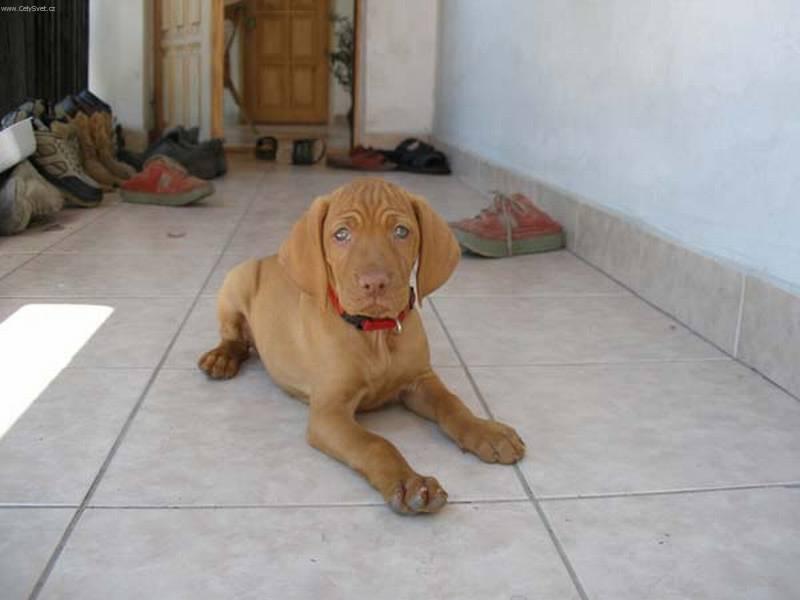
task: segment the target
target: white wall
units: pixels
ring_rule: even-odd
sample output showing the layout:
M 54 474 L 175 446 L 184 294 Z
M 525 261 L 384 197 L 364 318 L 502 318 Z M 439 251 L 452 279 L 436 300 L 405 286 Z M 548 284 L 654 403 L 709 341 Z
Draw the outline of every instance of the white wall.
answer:
M 381 0 L 363 2 L 365 35 L 364 46 L 364 133 L 368 135 L 393 133 L 425 135 L 431 132 L 433 123 L 438 17 L 438 2 L 434 0 Z
M 800 4 L 794 0 L 503 0 L 443 0 L 441 5 L 440 58 L 437 83 L 435 133 L 438 138 L 558 186 L 641 221 L 695 249 L 726 258 L 794 286 L 800 286 Z
M 149 40 L 152 18 L 152 0 L 90 0 L 89 11 L 89 88 L 112 106 L 118 121 L 134 139 L 134 145 L 141 146 L 146 140 L 147 131 L 151 126 L 151 114 L 150 99 L 152 87 L 150 67 L 151 50 Z

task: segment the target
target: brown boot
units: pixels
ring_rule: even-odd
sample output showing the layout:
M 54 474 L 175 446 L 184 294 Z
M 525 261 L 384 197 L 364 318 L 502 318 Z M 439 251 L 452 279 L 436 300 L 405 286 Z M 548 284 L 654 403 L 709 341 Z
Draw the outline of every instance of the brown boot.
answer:
M 76 132 L 78 138 L 80 149 L 80 156 L 83 168 L 86 173 L 103 186 L 103 191 L 111 191 L 114 186 L 120 184 L 124 179 L 117 177 L 107 169 L 99 159 L 97 150 L 92 137 L 89 117 L 82 112 L 78 112 L 71 122 Z
M 117 177 L 126 180 L 136 174 L 135 170 L 114 158 L 111 131 L 111 115 L 102 111 L 98 111 L 91 115 L 90 119 L 92 136 L 97 152 L 99 160 L 107 170 Z

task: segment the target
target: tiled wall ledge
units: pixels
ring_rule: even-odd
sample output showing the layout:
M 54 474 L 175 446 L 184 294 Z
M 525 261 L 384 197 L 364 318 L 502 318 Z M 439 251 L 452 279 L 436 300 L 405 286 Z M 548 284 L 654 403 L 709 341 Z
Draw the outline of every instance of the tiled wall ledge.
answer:
M 800 398 L 800 296 L 776 286 L 732 264 L 708 257 L 665 238 L 632 221 L 540 181 L 493 164 L 474 154 L 436 140 L 436 145 L 448 154 L 455 175 L 471 186 L 482 191 L 520 192 L 534 199 L 540 207 L 562 223 L 566 230 L 568 249 L 610 276 L 742 362 L 754 368 L 796 396 Z

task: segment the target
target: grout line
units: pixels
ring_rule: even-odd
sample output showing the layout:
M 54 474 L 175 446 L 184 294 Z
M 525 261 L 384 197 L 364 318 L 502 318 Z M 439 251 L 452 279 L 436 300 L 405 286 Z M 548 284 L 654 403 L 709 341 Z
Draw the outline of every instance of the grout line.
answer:
M 241 215 L 214 263 L 209 269 L 207 276 L 200 286 L 171 340 L 167 346 L 125 421 L 118 435 L 100 467 L 90 486 L 52 553 L 31 592 L 28 600 L 36 600 L 39 596 L 63 550 L 111 463 L 160 371 L 201 297 L 202 291 L 211 279 L 226 250 L 229 246 L 246 218 L 246 209 Z M 252 195 L 248 204 L 248 209 L 256 199 L 255 190 L 250 190 Z M 257 182 L 254 189 L 258 189 Z
M 76 509 L 80 506 L 76 504 L 45 503 L 6 503 L 0 502 L 0 510 L 7 509 Z
M 629 498 L 676 495 L 685 495 L 750 490 L 760 490 L 782 488 L 800 488 L 800 481 L 788 481 L 786 482 L 775 482 L 759 484 L 745 484 L 725 486 L 712 486 L 708 487 L 630 492 L 618 492 L 578 494 L 552 495 L 538 497 L 540 502 L 554 502 L 561 501 L 607 499 L 620 498 Z
M 734 341 L 733 352 L 733 357 L 739 357 L 739 346 L 745 299 L 747 282 L 747 277 L 743 272 L 740 277 L 742 278 L 740 296 Z
M 445 290 L 436 294 L 434 298 L 465 299 L 479 298 L 498 299 L 514 299 L 518 298 L 527 299 L 548 299 L 571 298 L 628 298 L 632 296 L 631 292 L 627 290 L 616 292 L 556 292 L 516 293 L 492 293 L 488 292 L 468 293 L 449 293 Z
M 567 554 L 533 491 L 524 476 L 517 462 L 513 468 L 518 479 L 529 500 L 534 507 L 551 540 L 579 595 L 582 600 L 588 600 L 588 597 L 578 576 Z M 437 308 L 434 301 L 430 298 L 430 305 L 463 369 L 472 388 L 485 412 L 492 420 L 496 420 L 489 406 L 456 345 Z
M 365 502 L 321 503 L 296 503 L 262 504 L 258 503 L 250 504 L 123 504 L 119 505 L 107 504 L 90 504 L 85 508 L 95 510 L 202 510 L 255 509 L 272 510 L 279 509 L 316 509 L 339 508 L 387 508 L 386 502 L 379 502 L 363 501 Z M 504 499 L 452 500 L 448 500 L 448 505 L 483 505 L 500 504 L 529 503 L 527 498 Z
M 641 366 L 679 363 L 728 362 L 737 362 L 731 356 L 724 356 L 722 357 L 716 357 L 676 359 L 640 359 L 609 361 L 589 361 L 555 362 L 543 361 L 539 362 L 514 364 L 510 363 L 494 364 L 469 364 L 470 368 L 524 368 L 547 367 L 574 367 L 597 366 Z
M 84 294 L 70 294 L 48 295 L 33 294 L 20 296 L 12 295 L 0 295 L 0 300 L 36 300 L 57 302 L 65 300 L 128 300 L 184 300 L 193 299 L 195 296 L 179 295 L 160 295 L 156 294 L 148 295 L 122 295 L 101 293 L 103 294 L 82 293 Z M 158 258 L 158 255 L 152 255 L 153 258 Z

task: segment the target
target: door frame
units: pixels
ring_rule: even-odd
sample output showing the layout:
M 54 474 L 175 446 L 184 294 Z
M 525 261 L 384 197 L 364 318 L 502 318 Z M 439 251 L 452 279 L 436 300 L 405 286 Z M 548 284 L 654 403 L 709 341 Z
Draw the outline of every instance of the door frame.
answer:
M 212 58 L 211 63 L 212 67 L 211 80 L 211 109 L 210 122 L 211 136 L 215 138 L 222 138 L 224 134 L 223 117 L 224 77 L 224 0 L 212 0 L 211 14 L 212 18 L 211 34 L 212 38 L 211 43 Z

